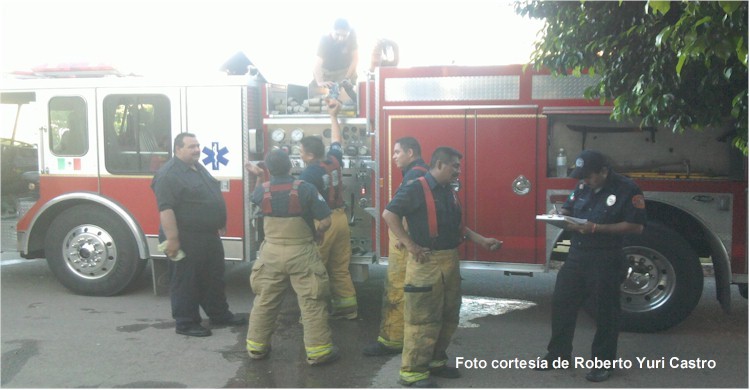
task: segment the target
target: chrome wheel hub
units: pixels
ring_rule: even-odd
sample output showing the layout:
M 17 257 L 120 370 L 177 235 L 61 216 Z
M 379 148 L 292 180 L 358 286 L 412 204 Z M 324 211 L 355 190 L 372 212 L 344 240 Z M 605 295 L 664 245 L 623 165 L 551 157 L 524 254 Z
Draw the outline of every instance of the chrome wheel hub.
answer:
M 63 253 L 66 265 L 78 276 L 88 279 L 96 279 L 104 277 L 112 271 L 117 259 L 117 252 L 115 243 L 112 237 L 108 232 L 97 226 L 87 224 L 78 226 L 73 229 L 68 233 L 63 241 Z
M 623 310 L 631 312 L 641 312 L 650 311 L 662 305 L 670 299 L 674 293 L 676 284 L 676 275 L 673 267 L 669 260 L 659 253 L 648 248 L 640 247 L 631 247 L 626 249 L 626 255 L 628 263 L 628 273 L 626 279 L 622 284 L 621 305 Z

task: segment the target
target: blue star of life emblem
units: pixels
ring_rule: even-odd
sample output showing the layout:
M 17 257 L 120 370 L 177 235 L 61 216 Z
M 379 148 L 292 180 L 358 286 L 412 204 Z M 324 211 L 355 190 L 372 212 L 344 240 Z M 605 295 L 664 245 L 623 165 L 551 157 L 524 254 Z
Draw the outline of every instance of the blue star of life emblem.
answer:
M 219 148 L 219 142 L 213 142 L 211 148 L 205 147 L 203 148 L 203 152 L 208 156 L 201 161 L 207 166 L 211 164 L 211 170 L 219 170 L 220 164 L 226 166 L 229 161 L 225 156 L 228 152 L 227 147 L 223 147 Z

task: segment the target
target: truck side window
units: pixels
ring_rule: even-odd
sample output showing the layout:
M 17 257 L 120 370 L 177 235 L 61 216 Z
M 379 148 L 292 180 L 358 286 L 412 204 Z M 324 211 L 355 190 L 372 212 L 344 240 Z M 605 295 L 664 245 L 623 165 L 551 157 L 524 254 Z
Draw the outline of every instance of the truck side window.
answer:
M 128 95 L 118 94 L 105 97 L 103 106 L 105 157 L 105 163 L 107 171 L 118 174 L 146 174 L 150 175 L 157 171 L 171 156 L 171 138 L 170 105 L 169 99 L 165 95 L 147 94 L 140 94 Z
M 53 97 L 49 102 L 49 122 L 48 126 L 49 132 L 49 144 L 53 153 L 60 156 L 81 156 L 87 153 L 88 149 L 88 135 L 87 112 L 86 103 L 82 97 L 76 96 L 63 96 L 61 97 Z

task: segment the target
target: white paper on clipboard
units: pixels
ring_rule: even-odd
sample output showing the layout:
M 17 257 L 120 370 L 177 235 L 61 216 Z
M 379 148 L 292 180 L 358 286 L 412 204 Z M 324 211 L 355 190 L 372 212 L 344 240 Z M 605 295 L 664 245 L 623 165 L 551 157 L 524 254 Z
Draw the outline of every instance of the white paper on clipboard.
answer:
M 536 215 L 536 221 L 542 221 L 560 228 L 564 228 L 568 223 L 572 223 L 582 225 L 588 221 L 585 219 L 577 218 L 563 215 L 547 214 Z

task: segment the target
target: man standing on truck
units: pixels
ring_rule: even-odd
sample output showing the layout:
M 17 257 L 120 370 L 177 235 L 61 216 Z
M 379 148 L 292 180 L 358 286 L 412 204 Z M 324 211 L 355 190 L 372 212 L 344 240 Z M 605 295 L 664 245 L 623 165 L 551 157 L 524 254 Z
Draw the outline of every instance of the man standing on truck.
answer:
M 171 260 L 169 264 L 172 315 L 176 322 L 176 333 L 189 336 L 201 337 L 210 336 L 212 331 L 201 326 L 199 307 L 203 308 L 213 326 L 238 326 L 246 323 L 246 318 L 236 316 L 229 311 L 225 293 L 224 272 L 224 251 L 220 237 L 225 231 L 227 213 L 219 182 L 199 163 L 201 148 L 196 136 L 190 133 L 180 133 L 174 139 L 174 157 L 161 167 L 154 177 L 151 186 L 155 194 L 160 214 L 160 230 L 159 239 L 163 244 L 165 253 Z M 179 257 L 180 252 L 184 253 L 184 259 Z
M 251 201 L 261 207 L 265 237 L 260 249 L 258 259 L 253 266 L 250 278 L 250 284 L 255 296 L 246 340 L 249 357 L 258 360 L 266 358 L 271 350 L 270 342 L 285 293 L 290 285 L 296 293 L 303 326 L 304 342 L 308 364 L 315 366 L 332 362 L 338 358 L 338 349 L 333 345 L 328 320 L 326 299 L 329 295 L 329 280 L 316 245 L 331 225 L 330 210 L 313 185 L 295 179 L 290 175 L 291 163 L 285 151 L 273 150 L 264 159 L 271 176 L 270 182 L 262 183 L 263 169 L 251 163 L 246 164 L 246 169 L 257 177 L 257 183 Z
M 407 261 L 404 290 L 404 341 L 399 383 L 405 386 L 422 387 L 435 387 L 430 375 L 446 378 L 457 378 L 461 375 L 457 368 L 448 366 L 447 348 L 458 325 L 461 302 L 459 257 L 457 248 L 465 238 L 491 251 L 498 250 L 503 243 L 493 238 L 487 238 L 463 226 L 461 205 L 450 184 L 460 173 L 461 152 L 449 147 L 439 147 L 432 154 L 429 173 L 402 187 L 386 207 L 382 217 L 401 243 L 406 247 L 410 254 Z M 402 221 L 405 217 L 409 227 L 408 233 Z
M 380 332 L 376 342 L 370 344 L 363 349 L 364 356 L 380 356 L 400 353 L 403 347 L 404 311 L 404 293 L 403 289 L 406 269 L 406 260 L 408 253 L 405 246 L 399 242 L 393 231 L 389 230 L 389 245 L 388 264 L 385 282 L 381 315 Z M 409 183 L 425 175 L 429 168 L 422 158 L 421 153 L 421 147 L 418 141 L 412 137 L 403 137 L 395 142 L 392 158 L 395 164 L 402 172 L 402 181 L 399 190 L 405 183 Z
M 317 55 L 313 70 L 314 79 L 310 87 L 333 88 L 339 85 L 345 89 L 350 99 L 356 100 L 356 95 L 353 86 L 357 86 L 358 46 L 356 34 L 346 19 L 339 18 L 335 21 L 331 32 L 321 37 L 317 51 Z M 339 91 L 333 91 L 335 95 Z
M 626 276 L 627 264 L 623 251 L 623 236 L 630 234 L 641 234 L 646 222 L 645 200 L 641 191 L 632 180 L 613 171 L 607 158 L 598 151 L 584 150 L 575 161 L 576 167 L 570 176 L 581 181 L 562 207 L 561 214 L 586 219 L 585 223 L 569 223 L 565 229 L 572 232 L 571 245 L 567 259 L 558 273 L 552 303 L 552 333 L 544 359 L 548 364 L 539 370 L 553 369 L 553 361 L 566 360 L 570 363 L 572 356 L 572 343 L 576 325 L 577 313 L 588 297 L 594 298 L 597 328 L 591 349 L 591 359 L 607 362 L 616 361 L 620 310 L 620 287 Z M 594 382 L 606 381 L 611 376 L 612 368 L 593 368 L 586 376 L 587 380 Z
M 342 106 L 338 100 L 331 99 L 327 101 L 331 122 L 331 143 L 329 152 L 325 156 L 325 147 L 321 138 L 314 136 L 304 137 L 300 142 L 300 157 L 307 165 L 298 178 L 314 185 L 332 210 L 331 221 L 331 227 L 319 247 L 322 259 L 327 269 L 331 285 L 332 305 L 331 314 L 333 318 L 342 319 L 357 319 L 357 305 L 356 292 L 350 275 L 349 266 L 351 258 L 351 237 L 342 194 L 342 174 L 343 150 L 341 145 L 342 137 L 337 115 Z

